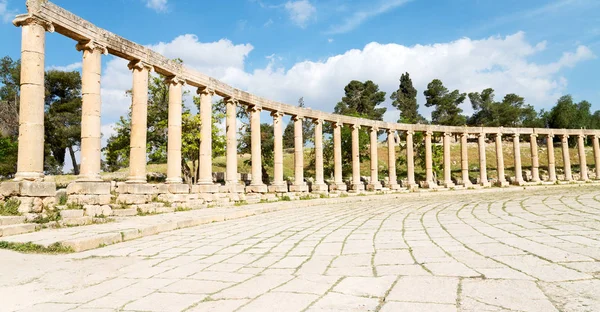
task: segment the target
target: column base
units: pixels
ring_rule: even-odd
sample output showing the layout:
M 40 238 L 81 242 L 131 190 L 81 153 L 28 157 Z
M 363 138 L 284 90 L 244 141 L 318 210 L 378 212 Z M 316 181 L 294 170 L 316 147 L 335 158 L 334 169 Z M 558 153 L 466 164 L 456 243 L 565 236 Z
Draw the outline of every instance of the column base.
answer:
M 77 178 L 76 182 L 101 182 L 103 181 L 100 176 L 99 174 L 95 175 L 89 175 L 83 176 L 85 175 L 81 175 Z
M 25 180 L 34 181 L 39 181 L 43 180 L 44 176 L 44 174 L 43 173 L 35 172 L 17 172 L 15 175 L 14 181 L 21 181 Z
M 419 185 L 417 183 L 413 182 L 410 182 L 405 185 L 403 185 L 407 190 L 411 191 L 419 189 Z
M 367 190 L 372 191 L 379 191 L 383 188 L 381 183 L 379 182 L 375 182 L 377 183 L 371 183 L 367 185 Z
M 143 184 L 147 183 L 147 180 L 145 176 L 143 177 L 140 176 L 136 177 L 131 177 L 131 176 L 127 178 L 126 183 L 133 184 Z
M 424 181 L 423 184 L 423 188 L 430 189 L 434 189 L 439 188 L 439 185 L 432 181 Z
M 167 178 L 165 182 L 167 184 L 179 184 L 183 183 L 183 181 L 181 177 L 177 177 L 179 178 Z
M 472 187 L 473 185 L 473 183 L 469 180 L 465 180 L 467 181 L 463 181 L 462 186 L 468 188 L 468 187 Z
M 482 182 L 480 183 L 479 184 L 479 185 L 485 188 L 490 187 L 493 185 L 489 182 Z
M 268 192 L 271 193 L 287 193 L 288 191 L 288 186 L 286 182 L 279 184 L 273 184 L 268 186 Z
M 240 183 L 228 182 L 226 182 L 226 184 L 219 187 L 219 191 L 225 193 L 244 193 L 245 189 L 245 185 Z
M 506 187 L 510 186 L 510 183 L 507 181 L 497 181 L 495 184 L 496 186 L 501 187 Z
M 392 183 L 394 184 L 388 184 L 386 187 L 391 190 L 399 190 L 401 189 L 401 185 L 397 183 Z
M 514 180 L 512 184 L 516 186 L 524 186 L 526 184 L 524 180 Z
M 248 193 L 267 193 L 268 189 L 267 185 L 263 184 L 259 184 L 257 185 L 252 185 L 246 186 L 245 191 Z
M 221 185 L 217 184 L 198 184 L 196 185 L 192 185 L 191 189 L 191 193 L 218 193 Z
M 305 184 L 295 185 L 290 185 L 289 190 L 290 188 L 290 192 L 308 192 L 309 190 L 308 185 L 304 183 Z
M 447 188 L 452 188 L 456 186 L 454 183 L 455 182 L 449 181 L 445 181 L 444 183 L 444 187 Z
M 179 183 L 181 184 L 168 184 L 167 188 L 170 194 L 189 194 L 190 192 L 190 186 L 187 184 Z
M 350 190 L 353 191 L 364 191 L 365 189 L 365 185 L 362 183 L 354 183 L 350 185 Z
M 326 192 L 329 190 L 329 186 L 328 185 L 324 183 L 319 183 L 321 184 L 312 184 L 310 188 L 310 191 L 313 192 Z
M 346 184 L 344 183 L 333 183 L 329 185 L 329 190 L 332 191 L 347 191 L 348 188 Z

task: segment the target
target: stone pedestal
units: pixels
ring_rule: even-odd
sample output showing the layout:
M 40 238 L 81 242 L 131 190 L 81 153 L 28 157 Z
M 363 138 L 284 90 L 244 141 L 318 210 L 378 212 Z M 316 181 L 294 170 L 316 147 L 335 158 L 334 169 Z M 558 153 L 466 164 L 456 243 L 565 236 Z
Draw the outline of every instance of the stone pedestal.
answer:
M 501 187 L 506 187 L 510 186 L 510 183 L 507 181 L 497 181 L 495 184 L 496 186 Z
M 376 183 L 369 183 L 367 186 L 367 190 L 370 191 L 379 191 L 383 189 L 383 187 L 379 181 L 374 182 Z
M 230 184 L 226 183 L 226 184 L 219 187 L 220 192 L 225 193 L 244 193 L 245 189 L 246 186 L 244 184 L 238 183 L 233 184 L 233 183 Z
M 246 190 L 247 193 L 267 193 L 268 189 L 266 185 L 262 184 L 263 185 L 252 185 L 246 186 L 245 190 Z
M 287 193 L 288 191 L 288 187 L 287 183 L 282 183 L 280 184 L 273 184 L 268 186 L 268 192 L 271 193 Z
M 359 191 L 364 191 L 365 189 L 365 185 L 362 183 L 354 183 L 350 185 L 350 191 L 358 192 Z
M 78 181 L 71 183 L 67 186 L 67 195 L 71 195 L 75 194 L 82 195 L 111 195 L 111 182 L 86 182 Z
M 324 183 L 320 184 L 317 184 L 313 183 L 310 187 L 310 191 L 313 192 L 326 192 L 329 190 L 329 186 L 328 185 Z
M 348 189 L 346 184 L 344 183 L 333 183 L 329 185 L 329 190 L 332 191 L 347 191 Z
M 290 185 L 289 190 L 290 188 L 290 192 L 308 192 L 309 190 L 308 186 L 305 182 L 304 184 L 292 185 Z
M 191 193 L 218 193 L 221 185 L 217 184 L 199 184 L 197 185 L 192 185 L 191 189 Z

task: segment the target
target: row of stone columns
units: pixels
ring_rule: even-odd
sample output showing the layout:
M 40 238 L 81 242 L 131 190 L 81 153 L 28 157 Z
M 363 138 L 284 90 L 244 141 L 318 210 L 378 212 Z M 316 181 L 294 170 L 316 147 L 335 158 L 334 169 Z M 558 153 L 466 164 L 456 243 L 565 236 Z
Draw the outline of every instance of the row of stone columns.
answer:
M 14 21 L 15 25 L 22 26 L 21 95 L 18 162 L 17 180 L 38 180 L 43 178 L 44 136 L 44 75 L 45 31 L 53 31 L 52 24 L 32 16 L 21 16 Z M 83 40 L 76 45 L 77 51 L 82 51 L 82 101 L 81 162 L 80 181 L 100 181 L 101 160 L 101 98 L 100 93 L 101 55 L 109 53 L 107 48 L 92 40 Z M 129 183 L 146 183 L 146 149 L 148 86 L 148 78 L 153 66 L 141 60 L 132 60 L 128 66 L 133 73 Z M 278 111 L 272 112 L 274 131 L 274 182 L 268 187 L 262 182 L 261 151 L 260 106 L 246 104 L 250 117 L 251 138 L 252 182 L 244 189 L 250 192 L 288 192 L 288 187 L 283 178 L 283 164 L 282 119 L 285 113 Z M 167 184 L 182 184 L 181 170 L 182 124 L 182 90 L 185 80 L 175 74 L 166 79 L 169 87 L 168 146 Z M 212 101 L 215 91 L 207 87 L 198 88 L 200 99 L 200 141 L 198 190 L 202 192 L 215 192 L 223 190 L 212 182 Z M 315 181 L 312 186 L 312 191 L 347 190 L 342 175 L 341 133 L 342 123 L 332 121 L 334 150 L 334 181 L 329 187 L 325 184 L 323 170 L 323 120 L 315 119 Z M 237 164 L 236 109 L 240 103 L 235 98 L 226 98 L 227 166 L 225 191 L 240 192 L 244 190 L 238 179 Z M 303 116 L 292 116 L 294 124 L 294 182 L 289 189 L 296 192 L 305 192 L 309 189 L 304 181 Z M 360 191 L 365 188 L 360 178 L 359 132 L 362 125 L 352 124 L 352 179 L 350 185 L 351 190 Z M 370 182 L 367 187 L 371 190 L 382 190 L 378 174 L 378 127 L 370 127 Z M 393 190 L 399 188 L 396 175 L 396 130 L 387 130 L 389 180 L 386 186 Z M 414 158 L 414 131 L 406 131 L 407 188 L 416 188 Z M 425 131 L 425 187 L 437 187 L 433 177 L 432 131 Z M 450 148 L 452 133 L 447 132 L 442 134 L 443 152 L 443 186 L 452 187 Z M 502 133 L 495 133 L 495 140 L 498 184 L 506 186 Z M 461 177 L 465 186 L 470 186 L 467 145 L 468 133 L 461 133 Z M 486 168 L 485 133 L 479 133 L 478 138 L 480 177 L 481 185 L 489 186 Z M 523 184 L 519 134 L 513 134 L 515 184 Z M 537 134 L 531 134 L 532 182 L 540 182 Z M 580 180 L 588 181 L 588 175 L 584 145 L 586 136 L 580 134 L 577 141 L 580 167 Z M 551 133 L 547 138 L 549 182 L 557 181 L 553 137 Z M 568 135 L 561 135 L 565 180 L 573 181 L 568 144 Z M 600 172 L 600 146 L 598 136 L 594 136 L 593 143 L 597 179 Z

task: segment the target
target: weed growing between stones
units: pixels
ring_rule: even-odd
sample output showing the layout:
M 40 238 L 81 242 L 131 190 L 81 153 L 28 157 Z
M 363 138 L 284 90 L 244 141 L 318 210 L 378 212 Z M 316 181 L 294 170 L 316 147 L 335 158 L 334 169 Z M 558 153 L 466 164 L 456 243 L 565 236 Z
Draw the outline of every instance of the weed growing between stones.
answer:
M 307 195 L 300 196 L 299 199 L 302 200 L 311 200 L 312 198 L 311 196 L 307 194 Z
M 178 207 L 173 211 L 177 212 L 181 212 L 190 211 L 192 210 L 192 208 L 184 207 Z
M 235 202 L 234 205 L 235 206 L 237 207 L 246 205 L 248 204 L 247 201 L 243 200 L 241 201 Z
M 58 201 L 58 205 L 63 206 L 67 204 L 67 202 L 68 198 L 66 194 L 61 194 L 59 197 Z
M 3 216 L 19 216 L 20 214 L 18 210 L 21 203 L 19 200 L 15 199 L 8 199 L 4 204 L 0 203 L 0 215 Z
M 280 200 L 283 201 L 291 201 L 291 198 L 287 195 L 283 195 L 285 196 L 282 196 Z
M 49 211 L 41 215 L 39 215 L 34 219 L 30 222 L 32 223 L 41 224 L 46 224 L 52 222 L 58 221 L 62 218 L 61 217 L 60 213 L 57 211 Z
M 5 249 L 23 253 L 36 253 L 59 254 L 71 253 L 75 251 L 70 247 L 64 246 L 60 243 L 55 243 L 46 247 L 41 245 L 35 244 L 31 242 L 25 243 L 18 243 L 12 242 L 0 241 L 0 249 Z
M 67 209 L 72 210 L 83 210 L 84 208 L 82 204 L 72 202 L 72 203 L 67 204 Z

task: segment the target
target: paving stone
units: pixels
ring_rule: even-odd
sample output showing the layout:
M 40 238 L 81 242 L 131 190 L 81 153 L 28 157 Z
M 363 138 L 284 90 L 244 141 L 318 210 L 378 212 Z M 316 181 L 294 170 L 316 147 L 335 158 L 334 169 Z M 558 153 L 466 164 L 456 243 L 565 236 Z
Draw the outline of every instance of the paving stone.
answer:
M 384 297 L 386 293 L 390 288 L 392 284 L 397 278 L 394 276 L 387 276 L 385 277 L 349 277 L 345 278 L 333 288 L 333 291 L 349 295 L 363 297 Z M 368 288 L 364 286 L 368 284 Z
M 307 310 L 306 311 L 369 311 L 375 311 L 379 303 L 379 300 L 375 298 L 366 298 L 347 295 L 336 293 L 328 293 Z
M 387 297 L 387 300 L 392 301 L 418 302 L 431 303 L 454 304 L 456 301 L 458 282 L 458 278 L 442 277 L 401 277 Z
M 124 310 L 151 311 L 161 312 L 176 311 L 181 311 L 192 306 L 207 297 L 205 295 L 189 294 L 165 293 L 154 293 L 132 302 L 124 306 Z
M 280 292 L 273 293 L 268 293 L 259 297 L 237 311 L 241 312 L 260 311 L 271 311 L 275 312 L 282 311 L 303 311 L 312 302 L 319 298 L 317 295 L 307 294 L 303 294 Z
M 419 312 L 455 312 L 458 310 L 454 304 L 447 304 L 425 303 L 401 302 L 386 302 L 380 311 L 383 312 L 398 312 L 402 311 Z M 472 310 L 475 311 L 484 311 L 482 310 Z

